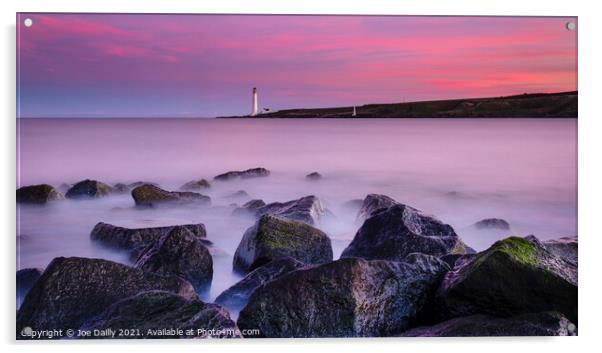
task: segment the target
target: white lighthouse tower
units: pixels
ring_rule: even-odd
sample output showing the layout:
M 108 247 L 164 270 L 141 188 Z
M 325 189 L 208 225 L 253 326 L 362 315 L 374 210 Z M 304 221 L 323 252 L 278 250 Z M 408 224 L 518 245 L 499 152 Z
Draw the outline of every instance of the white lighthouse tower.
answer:
M 252 93 L 252 111 L 250 115 L 252 116 L 256 116 L 258 113 L 258 98 L 257 89 L 258 88 L 254 87 Z

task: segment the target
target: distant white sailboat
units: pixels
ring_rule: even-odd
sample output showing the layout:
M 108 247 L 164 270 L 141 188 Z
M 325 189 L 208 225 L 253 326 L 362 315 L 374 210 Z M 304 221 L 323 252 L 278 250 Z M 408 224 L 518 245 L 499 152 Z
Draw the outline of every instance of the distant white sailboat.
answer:
M 355 117 L 357 115 L 356 112 L 356 108 L 357 107 L 353 106 L 353 110 L 352 117 Z

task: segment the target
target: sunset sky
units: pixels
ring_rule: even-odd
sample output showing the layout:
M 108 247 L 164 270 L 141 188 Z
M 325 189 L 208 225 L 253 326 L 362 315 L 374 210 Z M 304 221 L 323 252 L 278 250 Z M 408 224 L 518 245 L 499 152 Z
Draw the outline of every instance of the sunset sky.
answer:
M 260 106 L 273 109 L 345 106 L 375 103 L 565 91 L 577 90 L 577 30 L 568 31 L 564 25 L 576 18 L 436 17 L 287 16 L 75 14 L 19 14 L 17 19 L 18 113 L 19 117 L 205 117 L 249 114 L 251 107 L 251 89 L 258 87 Z M 25 17 L 34 20 L 31 28 L 23 25 Z

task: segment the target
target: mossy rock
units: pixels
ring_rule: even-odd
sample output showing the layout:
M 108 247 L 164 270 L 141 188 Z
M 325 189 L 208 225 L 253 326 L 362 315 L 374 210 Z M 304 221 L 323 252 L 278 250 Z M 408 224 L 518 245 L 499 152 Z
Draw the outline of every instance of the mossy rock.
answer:
M 245 233 L 235 253 L 233 265 L 235 270 L 245 273 L 261 265 L 282 257 L 289 257 L 308 264 L 318 264 L 332 261 L 333 256 L 331 242 L 328 236 L 318 229 L 304 223 L 270 215 L 264 215 L 251 227 Z
M 173 192 L 164 190 L 154 185 L 148 184 L 144 184 L 133 189 L 131 193 L 137 207 L 154 207 L 169 204 L 187 204 L 210 205 L 211 201 L 210 197 L 194 192 Z
M 577 267 L 552 253 L 539 243 L 518 237 L 509 237 L 494 244 L 488 249 L 480 253 L 471 260 L 456 267 L 446 275 L 438 291 L 437 300 L 441 308 L 440 313 L 442 317 L 447 318 L 481 313 L 507 317 L 530 312 L 557 311 L 563 313 L 571 322 L 577 323 Z

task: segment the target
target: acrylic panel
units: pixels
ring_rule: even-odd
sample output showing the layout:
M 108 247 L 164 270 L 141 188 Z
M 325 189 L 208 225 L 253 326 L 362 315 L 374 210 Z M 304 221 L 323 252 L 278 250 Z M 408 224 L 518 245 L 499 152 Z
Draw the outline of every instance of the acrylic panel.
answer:
M 577 107 L 577 17 L 358 16 L 40 13 L 18 13 L 17 18 L 17 158 L 16 339 L 234 338 L 504 336 L 577 335 Z

